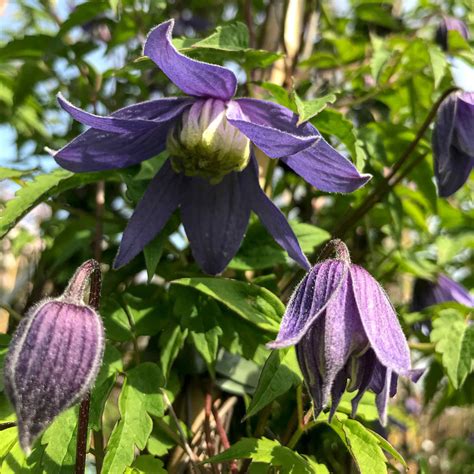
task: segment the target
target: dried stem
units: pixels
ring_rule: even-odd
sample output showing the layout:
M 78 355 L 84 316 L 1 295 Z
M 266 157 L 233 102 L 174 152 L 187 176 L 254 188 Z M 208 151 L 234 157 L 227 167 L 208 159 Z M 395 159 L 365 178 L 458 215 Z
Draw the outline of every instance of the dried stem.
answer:
M 204 430 L 205 434 L 206 442 L 207 453 L 209 458 L 214 455 L 214 445 L 211 434 L 211 427 L 210 420 L 212 409 L 212 394 L 208 392 L 205 395 L 205 411 Z M 211 468 L 214 473 L 218 474 L 217 466 L 212 464 Z
M 212 412 L 215 420 L 216 426 L 217 431 L 220 437 L 223 446 L 226 450 L 230 448 L 230 444 L 228 439 L 227 434 L 222 424 L 219 413 L 216 407 L 212 405 Z M 233 474 L 238 474 L 237 464 L 235 460 L 230 461 L 230 469 Z

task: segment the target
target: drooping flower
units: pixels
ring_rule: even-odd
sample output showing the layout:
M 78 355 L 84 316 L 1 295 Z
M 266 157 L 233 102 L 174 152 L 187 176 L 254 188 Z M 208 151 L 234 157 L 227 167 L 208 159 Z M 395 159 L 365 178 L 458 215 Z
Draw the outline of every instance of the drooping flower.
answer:
M 44 300 L 32 308 L 19 324 L 13 336 L 5 362 L 4 371 L 5 391 L 16 412 L 20 444 L 27 453 L 36 439 L 51 423 L 56 416 L 82 399 L 94 384 L 102 359 L 104 348 L 104 331 L 101 319 L 94 309 L 84 303 L 83 298 L 87 281 L 93 272 L 100 271 L 97 262 L 91 260 L 83 264 L 76 272 L 62 296 L 58 298 Z
M 329 244 L 335 247 L 336 258 L 326 260 L 314 266 L 297 287 L 289 302 L 276 340 L 267 346 L 276 349 L 295 345 L 299 364 L 313 401 L 315 418 L 327 406 L 332 396 L 330 418 L 334 415 L 345 389 L 358 392 L 352 400 L 352 416 L 356 413 L 360 399 L 368 389 L 376 393 L 376 402 L 381 422 L 385 423 L 388 398 L 396 394 L 398 376 L 402 375 L 417 379 L 420 373 L 411 369 L 409 348 L 393 307 L 379 283 L 362 267 L 352 264 L 345 244 L 338 240 L 334 240 Z
M 450 196 L 460 189 L 467 180 L 474 165 L 474 92 L 454 92 L 447 97 L 441 105 L 438 111 L 432 139 L 435 175 L 438 187 L 438 194 L 442 197 Z
M 457 31 L 466 41 L 469 37 L 469 32 L 467 27 L 465 23 L 461 20 L 457 18 L 448 16 L 444 16 L 439 25 L 436 31 L 435 39 L 438 44 L 446 51 L 449 47 L 449 31 Z
M 222 271 L 238 250 L 248 223 L 250 212 L 254 211 L 275 239 L 295 261 L 307 269 L 309 265 L 291 228 L 282 214 L 259 186 L 256 161 L 253 152 L 255 145 L 271 158 L 280 159 L 312 185 L 329 192 L 352 192 L 365 184 L 371 176 L 360 174 L 353 164 L 328 144 L 310 123 L 297 125 L 298 115 L 277 104 L 250 98 L 233 99 L 237 86 L 236 76 L 229 69 L 191 59 L 178 52 L 170 41 L 174 22 L 170 20 L 159 25 L 151 31 L 145 43 L 144 52 L 188 97 L 151 100 L 121 109 L 104 118 L 78 109 L 59 95 L 59 104 L 78 121 L 92 127 L 52 155 L 62 167 L 77 172 L 122 168 L 136 164 L 167 150 L 170 156 L 150 184 L 125 230 L 115 264 L 117 268 L 129 262 L 159 233 L 173 212 L 180 207 L 183 222 L 195 260 L 206 273 L 216 274 Z
M 457 302 L 469 307 L 474 307 L 474 298 L 465 287 L 443 274 L 440 274 L 435 282 L 423 279 L 416 279 L 413 290 L 413 295 L 411 305 L 411 311 L 421 311 L 427 307 L 445 302 Z

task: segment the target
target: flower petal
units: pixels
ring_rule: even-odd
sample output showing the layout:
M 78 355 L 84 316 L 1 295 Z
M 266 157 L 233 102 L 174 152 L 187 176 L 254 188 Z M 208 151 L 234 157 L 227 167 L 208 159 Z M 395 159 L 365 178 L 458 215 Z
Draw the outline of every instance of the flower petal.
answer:
M 97 130 L 118 133 L 131 133 L 146 132 L 156 127 L 156 122 L 166 122 L 173 119 L 184 111 L 184 109 L 193 103 L 193 99 L 183 98 L 159 99 L 132 105 L 118 110 L 106 117 L 96 115 L 85 111 L 78 108 L 64 98 L 61 93 L 57 97 L 60 106 L 76 120 Z
M 258 179 L 258 174 L 256 160 L 252 157 L 251 161 L 247 167 L 242 173 L 242 180 L 246 196 L 250 203 L 252 209 L 259 217 L 261 221 L 278 244 L 287 251 L 290 257 L 306 270 L 311 268 L 306 256 L 305 256 L 293 231 L 282 213 L 266 195 L 260 186 Z
M 114 263 L 114 268 L 118 268 L 126 264 L 142 251 L 145 246 L 160 232 L 174 211 L 179 206 L 183 188 L 183 177 L 173 171 L 168 159 L 150 183 L 142 198 L 138 204 L 124 232 L 117 256 Z
M 245 135 L 258 147 L 271 158 L 280 158 L 294 154 L 316 143 L 321 137 L 319 133 L 311 124 L 307 123 L 297 126 L 299 116 L 288 109 L 278 104 L 256 99 L 243 98 L 232 101 L 227 104 L 227 120 Z
M 371 346 L 381 364 L 398 374 L 406 374 L 410 369 L 410 354 L 407 342 L 400 325 L 395 312 L 386 294 L 374 278 L 364 269 L 356 265 L 352 265 L 350 271 L 355 300 L 364 329 Z
M 355 352 L 359 353 L 365 349 L 368 345 L 368 341 L 358 313 L 357 306 L 354 298 L 352 286 L 349 279 L 346 284 L 342 285 L 336 296 L 329 300 L 326 308 L 324 318 L 325 323 L 324 330 L 324 372 L 323 406 L 328 399 L 333 387 L 334 382 L 339 373 L 343 370 L 351 355 Z
M 330 301 L 335 298 L 338 298 L 342 287 L 347 284 L 347 277 L 349 269 L 349 265 L 343 261 L 337 260 L 327 260 L 314 266 L 297 287 L 292 296 L 289 302 L 281 324 L 279 333 L 275 341 L 267 344 L 268 348 L 280 348 L 293 345 L 299 342 L 327 307 Z
M 441 289 L 442 300 L 440 299 L 436 302 L 451 301 L 455 301 L 460 303 L 468 307 L 474 307 L 474 296 L 472 296 L 466 288 L 455 281 L 446 276 L 447 275 L 440 274 L 438 278 L 438 282 L 437 286 Z
M 216 98 L 228 101 L 236 92 L 237 82 L 235 75 L 228 69 L 220 66 L 191 59 L 179 53 L 172 43 L 172 32 L 174 25 L 174 19 L 162 23 L 150 31 L 144 47 L 144 54 L 152 59 L 176 86 L 186 93 L 192 96 Z
M 474 125 L 474 92 L 464 92 L 459 96 L 457 104 L 456 127 L 456 137 L 457 147 L 465 153 L 472 157 L 474 160 L 474 135 L 473 131 Z
M 370 174 L 360 174 L 352 162 L 339 153 L 322 138 L 318 142 L 298 153 L 281 159 L 285 163 L 310 184 L 322 191 L 348 193 L 356 190 L 365 185 L 372 177 Z
M 347 377 L 344 371 L 340 371 L 337 375 L 334 381 L 331 391 L 331 407 L 328 421 L 330 424 L 344 393 L 347 383 Z
M 213 185 L 203 178 L 194 177 L 186 180 L 186 188 L 181 207 L 181 215 L 194 258 L 203 271 L 213 275 L 222 272 L 239 248 L 250 217 L 250 206 L 248 198 L 242 188 L 240 173 L 233 172 L 226 175 L 220 183 Z

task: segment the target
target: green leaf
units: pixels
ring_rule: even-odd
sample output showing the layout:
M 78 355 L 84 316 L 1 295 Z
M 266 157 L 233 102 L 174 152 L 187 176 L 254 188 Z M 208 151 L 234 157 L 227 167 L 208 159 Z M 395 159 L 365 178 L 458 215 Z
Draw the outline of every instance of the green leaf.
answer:
M 173 284 L 192 287 L 210 297 L 221 303 L 245 320 L 266 331 L 274 333 L 278 332 L 281 319 L 285 309 L 284 305 L 281 302 L 273 293 L 265 289 L 252 284 L 234 280 L 222 278 L 184 278 L 170 282 Z
M 388 441 L 379 434 L 378 433 L 371 430 L 367 430 L 376 437 L 382 449 L 390 454 L 395 459 L 401 463 L 406 470 L 409 470 L 408 466 L 406 462 L 402 456 Z
M 340 424 L 345 437 L 343 440 L 346 444 L 361 474 L 383 474 L 387 473 L 386 458 L 379 444 L 378 438 L 371 432 L 365 428 L 362 424 L 355 420 L 348 419 Z
M 380 38 L 375 35 L 371 35 L 371 40 L 373 52 L 370 62 L 370 66 L 373 79 L 378 83 L 382 71 L 384 67 L 387 63 L 391 56 L 391 52 L 388 48 L 384 40 Z
M 125 379 L 119 398 L 119 407 L 121 418 L 114 428 L 109 441 L 103 465 L 104 472 L 124 472 L 125 468 L 131 465 L 134 458 L 135 446 L 142 450 L 144 449 L 153 427 L 151 416 L 161 417 L 164 413 L 164 407 L 160 389 L 164 384 L 163 375 L 156 364 L 146 362 L 129 371 Z
M 428 48 L 428 52 L 430 57 L 432 72 L 433 72 L 434 86 L 437 89 L 447 70 L 448 66 L 445 53 L 441 49 L 439 46 L 433 44 L 429 44 Z
M 37 444 L 30 455 L 27 457 L 17 441 L 5 457 L 1 465 L 0 472 L 3 474 L 42 474 L 48 472 L 42 467 L 41 462 L 45 447 Z M 68 469 L 63 471 L 67 473 Z
M 280 445 L 278 441 L 265 438 L 260 439 L 248 438 L 243 438 L 224 452 L 210 458 L 205 462 L 218 463 L 235 459 L 244 459 L 248 458 L 257 463 L 267 463 L 274 467 L 279 467 L 282 474 L 315 474 L 309 462 L 299 454 L 286 447 Z
M 144 247 L 143 251 L 145 259 L 146 266 L 148 278 L 148 283 L 150 283 L 155 274 L 158 264 L 162 256 L 164 247 L 165 237 L 161 232 L 160 234 Z
M 240 22 L 236 22 L 231 24 L 217 27 L 216 32 L 204 39 L 193 44 L 192 48 L 206 48 L 217 49 L 227 51 L 241 51 L 247 49 L 249 44 L 249 34 L 246 25 Z
M 246 417 L 249 417 L 255 414 L 278 397 L 286 392 L 293 386 L 301 383 L 302 379 L 295 353 L 294 347 L 272 351 L 261 372 L 257 387 L 252 399 L 250 406 L 248 407 Z
M 0 467 L 3 460 L 11 450 L 17 442 L 18 438 L 18 432 L 16 427 L 12 427 L 1 431 L 0 442 Z
M 76 454 L 77 430 L 79 406 L 75 406 L 60 414 L 42 436 L 41 440 L 41 444 L 46 444 L 45 455 L 43 458 L 42 465 L 45 471 L 52 474 L 60 474 L 68 472 L 74 473 Z
M 305 254 L 311 254 L 315 248 L 331 238 L 331 234 L 325 230 L 310 224 L 290 221 L 290 225 L 296 235 L 302 249 Z
M 171 367 L 179 352 L 183 346 L 187 336 L 188 332 L 187 328 L 183 329 L 178 325 L 173 323 L 168 325 L 161 334 L 159 339 L 160 349 L 160 365 L 162 368 L 165 378 L 168 379 Z
M 472 365 L 474 358 L 474 326 L 470 325 L 461 312 L 451 309 L 441 310 L 438 317 L 433 322 L 433 328 L 430 336 L 431 342 L 435 343 L 435 351 L 441 355 L 442 364 L 445 369 L 449 379 L 456 390 L 460 387 L 472 369 Z
M 126 468 L 123 474 L 166 474 L 167 472 L 164 468 L 163 462 L 151 455 L 139 455 L 136 459 L 131 467 Z
M 16 179 L 26 175 L 31 174 L 32 170 L 23 170 L 11 169 L 3 167 L 0 167 L 0 181 L 8 179 Z
M 297 109 L 299 116 L 298 120 L 297 125 L 298 126 L 314 117 L 327 107 L 328 103 L 334 103 L 336 99 L 336 95 L 333 93 L 331 93 L 315 99 L 304 101 L 294 91 L 293 96 Z
M 76 174 L 60 169 L 50 173 L 37 176 L 33 181 L 26 182 L 23 187 L 16 192 L 15 197 L 7 202 L 4 208 L 0 212 L 0 238 L 3 238 L 12 227 L 24 216 L 37 205 L 51 197 L 67 190 L 98 181 L 107 177 L 107 180 L 115 175 L 106 172 L 92 173 L 84 173 Z

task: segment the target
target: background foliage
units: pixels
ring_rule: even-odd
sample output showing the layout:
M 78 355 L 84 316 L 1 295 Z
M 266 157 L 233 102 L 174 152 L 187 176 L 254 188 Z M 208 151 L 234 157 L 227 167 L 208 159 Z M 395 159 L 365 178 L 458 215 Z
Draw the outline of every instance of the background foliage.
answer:
M 433 177 L 430 131 L 421 129 L 436 101 L 454 85 L 453 74 L 474 62 L 470 44 L 455 35 L 447 54 L 432 39 L 442 13 L 455 14 L 472 24 L 474 19 L 471 0 L 394 2 L 353 0 L 349 3 L 312 1 L 124 0 L 76 2 L 30 1 L 0 2 L 0 158 L 0 256 L 0 366 L 11 334 L 24 310 L 46 295 L 58 295 L 77 266 L 94 255 L 106 270 L 101 311 L 108 339 L 104 363 L 92 395 L 88 470 L 115 473 L 184 472 L 191 465 L 182 440 L 187 439 L 196 464 L 214 454 L 214 467 L 202 463 L 196 469 L 267 472 L 270 466 L 284 473 L 344 472 L 380 473 L 392 471 L 468 473 L 474 470 L 472 426 L 474 335 L 469 309 L 450 302 L 418 313 L 409 313 L 413 277 L 433 278 L 439 270 L 473 288 L 474 211 L 472 178 L 452 199 L 438 199 Z M 238 74 L 240 94 L 272 100 L 298 111 L 302 120 L 310 120 L 329 141 L 375 178 L 366 187 L 349 195 L 330 195 L 316 191 L 280 163 L 276 168 L 260 157 L 262 184 L 290 219 L 304 251 L 313 262 L 332 233 L 343 237 L 351 250 L 353 261 L 364 266 L 383 284 L 396 306 L 411 346 L 414 366 L 428 368 L 418 386 L 402 383 L 386 430 L 378 424 L 372 395 L 365 395 L 356 421 L 348 418 L 350 397 L 344 399 L 332 425 L 325 414 L 303 426 L 300 421 L 310 406 L 292 348 L 271 353 L 264 346 L 276 335 L 286 302 L 301 273 L 256 220 L 252 220 L 240 251 L 221 278 L 204 277 L 194 263 L 177 215 L 135 261 L 118 271 L 109 270 L 127 220 L 164 155 L 125 170 L 75 175 L 59 168 L 43 149 L 58 149 L 83 129 L 58 108 L 55 96 L 59 91 L 79 106 L 101 114 L 149 98 L 180 94 L 141 52 L 143 42 L 150 28 L 171 17 L 177 19 L 175 45 L 192 57 L 229 66 Z M 62 414 L 44 434 L 28 459 L 18 447 L 15 427 L 2 430 L 0 438 L 0 473 L 74 471 L 77 407 Z M 411 144 L 415 143 L 396 183 L 383 180 Z M 4 395 L 0 391 L 0 424 L 15 420 Z M 361 215 L 354 211 L 367 200 L 371 206 Z M 167 400 L 172 402 L 180 427 L 168 407 Z

